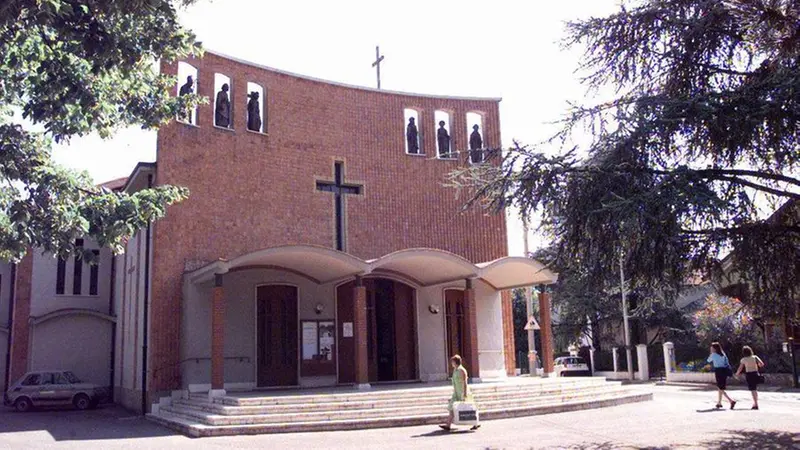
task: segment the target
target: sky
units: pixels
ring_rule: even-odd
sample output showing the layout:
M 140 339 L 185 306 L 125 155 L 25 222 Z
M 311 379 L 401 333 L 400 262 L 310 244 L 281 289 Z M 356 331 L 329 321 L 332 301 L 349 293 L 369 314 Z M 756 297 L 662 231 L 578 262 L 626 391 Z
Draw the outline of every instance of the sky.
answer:
M 562 117 L 570 102 L 588 102 L 576 71 L 581 55 L 580 49 L 564 49 L 561 43 L 566 21 L 608 14 L 618 7 L 618 0 L 563 0 L 556 2 L 517 0 L 474 1 L 470 0 L 405 1 L 343 0 L 296 0 L 284 2 L 268 2 L 261 0 L 198 0 L 196 4 L 180 12 L 182 24 L 193 31 L 206 48 L 271 67 L 327 80 L 372 87 L 377 83 L 375 69 L 371 67 L 377 44 L 385 58 L 381 66 L 382 89 L 441 95 L 501 97 L 500 115 L 503 146 L 510 146 L 515 141 L 533 144 L 550 137 L 557 129 L 553 122 Z M 135 129 L 121 129 L 112 139 L 104 140 L 96 136 L 74 139 L 66 146 L 54 148 L 54 160 L 68 167 L 88 171 L 97 182 L 128 176 L 138 161 L 155 161 L 156 134 Z M 512 211 L 509 218 L 509 254 L 523 255 L 521 224 Z M 532 235 L 532 248 L 545 244 L 540 236 Z

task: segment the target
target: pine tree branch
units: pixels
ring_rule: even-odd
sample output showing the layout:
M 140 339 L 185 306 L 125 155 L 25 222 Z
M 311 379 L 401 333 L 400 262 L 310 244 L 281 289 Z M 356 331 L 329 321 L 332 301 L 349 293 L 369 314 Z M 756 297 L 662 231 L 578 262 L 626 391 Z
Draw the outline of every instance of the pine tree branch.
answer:
M 716 228 L 701 230 L 697 230 L 681 229 L 681 232 L 686 234 L 701 235 L 728 234 L 747 234 L 757 229 L 767 229 L 779 232 L 800 233 L 800 225 L 779 225 L 769 224 L 762 222 L 756 223 L 736 227 L 722 228 Z
M 731 182 L 783 197 L 787 197 L 800 200 L 800 194 L 788 190 L 769 187 L 741 178 L 742 176 L 759 178 L 786 183 L 800 187 L 800 179 L 795 178 L 780 174 L 750 170 L 736 169 L 692 169 L 682 168 L 674 170 L 668 170 L 622 165 L 612 167 L 586 166 L 570 166 L 554 168 L 553 172 L 564 174 L 573 173 L 633 174 L 640 173 L 646 173 L 654 175 L 669 176 L 681 174 L 694 174 L 702 178 Z M 536 181 L 533 177 L 522 176 L 519 181 Z
M 732 177 L 720 176 L 714 179 L 723 181 L 727 181 L 768 193 L 778 196 L 792 198 L 796 200 L 800 200 L 800 194 L 789 191 L 772 188 L 748 181 L 738 177 Z

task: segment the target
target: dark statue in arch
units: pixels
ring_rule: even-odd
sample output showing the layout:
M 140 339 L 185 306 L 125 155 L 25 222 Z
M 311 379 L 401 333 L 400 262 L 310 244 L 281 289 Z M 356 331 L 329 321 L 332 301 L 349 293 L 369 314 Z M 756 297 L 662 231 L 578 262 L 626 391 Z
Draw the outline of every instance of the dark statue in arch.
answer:
M 411 117 L 407 126 L 406 136 L 407 140 L 408 153 L 413 154 L 419 154 L 419 149 L 418 130 L 415 124 L 415 118 Z
M 481 135 L 479 131 L 479 125 L 475 124 L 473 127 L 473 130 L 470 136 L 470 155 L 472 163 L 479 163 L 483 161 L 483 141 Z
M 194 83 L 193 76 L 187 76 L 187 82 L 180 87 L 179 94 L 181 96 L 189 95 L 194 93 L 193 87 Z M 191 109 L 187 109 L 182 111 L 179 115 L 179 119 L 186 122 L 191 124 L 192 117 Z
M 229 89 L 229 85 L 225 82 L 222 86 L 216 97 L 215 112 L 215 125 L 219 127 L 228 128 L 230 127 L 230 117 L 231 107 L 228 93 Z
M 439 124 L 440 127 L 437 131 L 437 135 L 439 155 L 440 158 L 447 158 L 451 157 L 450 152 L 450 136 L 448 132 L 445 128 L 445 121 L 440 121 Z
M 249 99 L 247 107 L 248 115 L 247 126 L 249 130 L 253 131 L 260 132 L 262 123 L 260 113 L 259 94 L 257 91 L 253 91 L 248 95 Z

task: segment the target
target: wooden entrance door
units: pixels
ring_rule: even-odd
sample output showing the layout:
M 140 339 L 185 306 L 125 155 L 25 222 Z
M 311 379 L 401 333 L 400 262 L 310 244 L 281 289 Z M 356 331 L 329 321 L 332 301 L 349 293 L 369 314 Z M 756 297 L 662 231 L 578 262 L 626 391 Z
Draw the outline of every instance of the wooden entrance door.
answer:
M 464 356 L 465 347 L 465 330 L 464 297 L 464 290 L 445 290 L 446 313 L 446 326 L 448 359 L 456 354 Z M 448 372 L 450 366 L 448 360 Z
M 396 365 L 395 380 L 417 380 L 417 331 L 416 308 L 414 290 L 411 286 L 398 282 L 394 282 L 394 299 L 396 350 L 395 357 Z
M 267 285 L 257 287 L 257 383 L 259 387 L 286 386 L 293 386 L 298 385 L 298 323 L 297 287 L 285 285 Z

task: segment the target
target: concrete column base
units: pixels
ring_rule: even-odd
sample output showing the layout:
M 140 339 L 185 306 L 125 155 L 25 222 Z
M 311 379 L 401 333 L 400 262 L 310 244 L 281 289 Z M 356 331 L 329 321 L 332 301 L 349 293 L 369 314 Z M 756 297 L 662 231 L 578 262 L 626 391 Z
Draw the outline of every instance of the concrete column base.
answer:
M 368 383 L 359 383 L 354 386 L 356 390 L 366 391 L 367 390 L 371 390 L 371 385 Z
M 172 391 L 171 392 L 171 397 L 173 401 L 178 400 L 188 400 L 189 398 L 189 391 L 187 390 L 174 390 Z
M 215 398 L 224 397 L 227 393 L 225 389 L 210 389 L 208 393 L 208 398 L 209 400 L 213 400 Z
M 530 376 L 538 376 L 538 372 L 537 351 L 528 351 L 529 373 Z
M 471 384 L 478 384 L 482 383 L 482 378 L 478 377 L 470 377 L 468 381 Z

